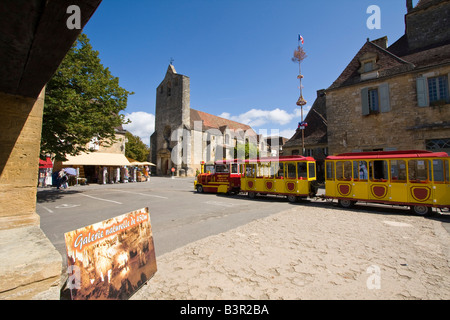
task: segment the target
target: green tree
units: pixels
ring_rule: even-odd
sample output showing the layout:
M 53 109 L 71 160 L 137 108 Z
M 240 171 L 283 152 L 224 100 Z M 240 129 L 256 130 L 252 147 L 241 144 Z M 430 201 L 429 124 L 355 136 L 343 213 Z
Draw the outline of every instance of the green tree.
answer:
M 234 155 L 235 159 L 244 154 L 245 154 L 245 159 L 254 158 L 258 158 L 259 156 L 259 149 L 255 143 L 252 143 L 248 141 L 245 142 L 247 143 L 237 143 L 234 149 Z
M 147 161 L 147 157 L 149 154 L 150 150 L 148 146 L 142 141 L 140 137 L 136 136 L 135 136 L 129 132 L 126 132 L 126 136 L 127 142 L 125 148 L 125 155 L 128 157 L 138 161 L 141 162 Z
M 127 122 L 124 116 L 118 113 L 126 108 L 128 96 L 132 93 L 119 86 L 119 79 L 111 74 L 109 70 L 101 64 L 98 51 L 93 50 L 85 33 L 80 35 L 47 85 L 44 109 L 41 145 L 41 158 L 46 154 L 53 154 L 56 160 L 66 160 L 66 155 L 75 155 L 87 150 L 87 143 L 95 137 L 106 146 L 112 145 L 116 140 L 114 129 Z

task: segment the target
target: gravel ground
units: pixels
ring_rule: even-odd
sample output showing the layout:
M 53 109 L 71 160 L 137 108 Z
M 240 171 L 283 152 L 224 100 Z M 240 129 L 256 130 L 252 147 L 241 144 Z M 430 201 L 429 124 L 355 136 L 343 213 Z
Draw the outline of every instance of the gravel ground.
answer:
M 355 210 L 345 210 L 334 207 L 326 208 L 307 206 L 297 206 L 292 209 L 251 223 L 228 232 L 201 240 L 161 256 L 157 260 L 158 271 L 151 280 L 134 295 L 131 299 L 170 300 L 341 300 L 354 299 L 359 300 L 450 299 L 450 236 L 440 222 L 432 219 L 396 213 L 386 213 L 361 209 Z

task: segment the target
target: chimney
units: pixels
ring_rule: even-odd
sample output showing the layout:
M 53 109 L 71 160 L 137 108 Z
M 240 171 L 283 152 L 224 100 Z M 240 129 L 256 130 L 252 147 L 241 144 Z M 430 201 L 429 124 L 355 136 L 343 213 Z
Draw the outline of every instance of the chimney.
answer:
M 408 14 L 413 8 L 413 1 L 411 0 L 406 0 L 407 12 Z
M 322 90 L 317 90 L 317 98 L 319 98 L 325 95 L 326 95 L 326 89 L 320 89 Z
M 388 40 L 387 36 L 384 36 L 384 37 L 371 41 L 373 43 L 383 48 L 383 49 L 387 49 L 388 45 Z

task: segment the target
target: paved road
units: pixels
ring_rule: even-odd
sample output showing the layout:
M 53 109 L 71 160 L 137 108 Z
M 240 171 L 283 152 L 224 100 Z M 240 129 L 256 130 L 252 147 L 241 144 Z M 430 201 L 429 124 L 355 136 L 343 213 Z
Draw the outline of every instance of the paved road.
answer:
M 292 206 L 284 198 L 256 201 L 249 201 L 247 197 L 241 196 L 228 197 L 211 194 L 199 194 L 194 191 L 192 178 L 176 179 L 157 177 L 152 177 L 150 182 L 108 185 L 75 186 L 67 190 L 57 190 L 53 188 L 39 188 L 37 198 L 37 212 L 41 218 L 41 228 L 63 257 L 65 257 L 64 233 L 83 227 L 135 210 L 145 207 L 149 208 L 156 252 L 158 256 L 203 238 L 230 230 L 253 221 L 287 209 Z
M 182 178 L 176 179 L 157 177 L 152 177 L 150 182 L 124 184 L 79 186 L 72 187 L 68 190 L 57 190 L 53 188 L 39 188 L 37 196 L 37 212 L 41 218 L 41 228 L 63 257 L 65 262 L 65 252 L 64 233 L 102 221 L 140 208 L 149 207 L 157 257 L 193 242 L 210 236 L 222 233 L 257 220 L 291 208 L 293 204 L 288 203 L 285 198 L 260 198 L 256 200 L 250 200 L 245 196 L 241 195 L 229 197 L 211 194 L 197 194 L 193 188 L 193 178 Z M 404 208 L 397 209 L 389 207 L 371 206 L 361 206 L 360 209 L 371 210 L 376 214 L 388 213 L 409 214 Z M 293 205 L 298 206 L 316 206 L 326 209 L 333 205 L 320 201 L 314 201 Z M 448 214 L 437 218 L 432 218 L 443 222 L 446 229 L 450 232 L 450 218 Z

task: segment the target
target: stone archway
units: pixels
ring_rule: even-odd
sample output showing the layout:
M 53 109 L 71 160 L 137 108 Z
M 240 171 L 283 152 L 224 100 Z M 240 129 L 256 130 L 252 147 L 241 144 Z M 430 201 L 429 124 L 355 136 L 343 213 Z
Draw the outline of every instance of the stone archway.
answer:
M 0 68 L 0 109 L 2 113 L 0 124 L 2 129 L 0 151 L 0 234 L 2 271 L 0 275 L 0 299 L 60 299 L 60 286 L 62 263 L 62 257 L 40 228 L 40 218 L 36 211 L 37 177 L 45 92 L 45 85 L 52 76 L 87 22 L 100 4 L 101 0 L 74 0 L 69 3 L 78 6 L 82 13 L 80 29 L 73 30 L 64 27 L 69 16 L 65 14 L 68 6 L 67 1 L 55 1 L 37 0 L 35 1 L 2 1 L 2 10 L 0 10 L 0 21 L 4 22 L 0 31 L 0 60 L 6 68 Z
M 166 176 L 171 174 L 170 170 L 172 165 L 171 158 L 171 152 L 167 149 L 161 149 L 157 154 L 157 174 L 159 175 Z
M 162 158 L 162 165 L 161 167 L 162 175 L 164 175 L 164 176 L 169 174 L 169 158 Z

